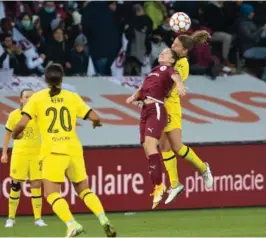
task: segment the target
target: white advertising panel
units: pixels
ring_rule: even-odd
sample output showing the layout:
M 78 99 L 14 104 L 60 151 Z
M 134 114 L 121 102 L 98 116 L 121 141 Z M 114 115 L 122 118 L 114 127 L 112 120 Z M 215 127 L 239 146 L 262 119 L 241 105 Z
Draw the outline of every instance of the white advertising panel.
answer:
M 202 76 L 192 76 L 187 80 L 186 85 L 189 89 L 189 94 L 182 99 L 183 113 L 183 138 L 184 142 L 198 143 L 209 142 L 216 142 L 251 141 L 264 140 L 266 136 L 266 83 L 263 82 L 248 75 L 244 74 L 225 78 L 220 76 L 216 81 L 212 81 Z M 135 77 L 121 78 L 103 78 L 74 77 L 65 79 L 65 83 L 76 90 L 87 102 L 87 103 L 99 113 L 103 119 L 104 127 L 93 130 L 89 122 L 85 121 L 78 121 L 77 131 L 83 145 L 97 146 L 114 145 L 135 145 L 139 144 L 139 133 L 138 128 L 140 108 L 125 104 L 125 100 L 141 83 L 141 78 Z M 0 93 L 0 143 L 2 143 L 5 125 L 9 112 L 13 110 L 19 106 L 19 89 L 26 87 L 32 87 L 37 90 L 44 86 L 42 82 L 35 78 L 19 78 L 18 85 L 14 86 L 16 90 L 11 90 L 10 87 Z

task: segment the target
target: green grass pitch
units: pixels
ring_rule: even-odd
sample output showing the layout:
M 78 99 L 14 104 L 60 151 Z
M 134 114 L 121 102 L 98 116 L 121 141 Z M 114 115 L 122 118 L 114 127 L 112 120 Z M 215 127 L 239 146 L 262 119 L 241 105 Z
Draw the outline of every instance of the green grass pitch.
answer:
M 266 208 L 240 208 L 238 209 L 221 209 L 199 210 L 165 211 L 141 212 L 127 216 L 121 213 L 108 214 L 108 217 L 116 228 L 119 236 L 128 237 L 169 237 L 186 236 L 201 237 L 212 236 L 243 237 L 254 236 L 261 237 L 266 236 Z M 18 217 L 16 220 L 17 222 L 14 228 L 4 228 L 5 218 L 0 216 L 0 237 L 60 237 L 65 236 L 66 229 L 64 224 L 55 216 L 47 216 L 43 218 L 50 226 L 43 228 L 38 228 L 33 225 L 32 217 L 29 216 L 25 217 Z M 84 215 L 75 215 L 76 219 L 83 225 L 87 232 L 86 236 L 99 237 L 103 237 L 104 235 L 96 218 L 90 214 Z

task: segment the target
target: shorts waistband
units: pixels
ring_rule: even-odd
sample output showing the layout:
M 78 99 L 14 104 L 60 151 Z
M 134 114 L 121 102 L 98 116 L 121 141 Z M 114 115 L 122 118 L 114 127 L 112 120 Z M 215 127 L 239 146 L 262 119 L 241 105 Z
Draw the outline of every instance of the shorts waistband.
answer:
M 164 104 L 164 102 L 155 98 L 148 96 L 147 95 L 147 99 L 151 99 L 155 102 L 159 103 L 160 104 Z

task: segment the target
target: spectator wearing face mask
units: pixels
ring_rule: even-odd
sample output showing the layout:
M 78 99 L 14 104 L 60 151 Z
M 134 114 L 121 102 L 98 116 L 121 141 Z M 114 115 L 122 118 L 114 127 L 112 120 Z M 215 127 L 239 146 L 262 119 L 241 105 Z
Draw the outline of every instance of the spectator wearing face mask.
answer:
M 47 39 L 51 30 L 51 22 L 57 17 L 56 13 L 56 9 L 55 4 L 53 1 L 48 1 L 44 3 L 44 7 L 41 10 L 39 14 L 41 28 L 43 32 L 44 37 Z
M 38 35 L 37 31 L 34 26 L 32 22 L 32 18 L 27 14 L 24 14 L 20 16 L 19 29 L 20 31 L 24 36 L 26 38 L 31 42 Z

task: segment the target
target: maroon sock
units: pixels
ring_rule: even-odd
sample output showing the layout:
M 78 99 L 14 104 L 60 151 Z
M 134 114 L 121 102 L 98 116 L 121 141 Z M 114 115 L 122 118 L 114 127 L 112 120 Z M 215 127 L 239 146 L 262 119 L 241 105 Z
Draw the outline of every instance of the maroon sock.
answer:
M 162 159 L 160 155 L 161 154 L 153 154 L 149 156 L 149 173 L 151 177 L 152 181 L 154 185 L 160 185 L 162 182 L 162 165 L 161 163 Z

